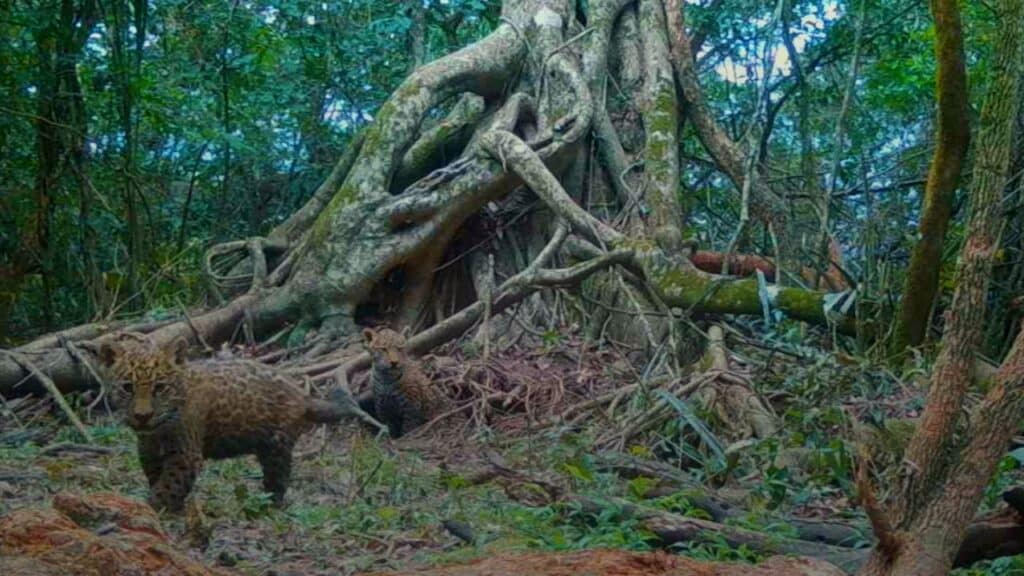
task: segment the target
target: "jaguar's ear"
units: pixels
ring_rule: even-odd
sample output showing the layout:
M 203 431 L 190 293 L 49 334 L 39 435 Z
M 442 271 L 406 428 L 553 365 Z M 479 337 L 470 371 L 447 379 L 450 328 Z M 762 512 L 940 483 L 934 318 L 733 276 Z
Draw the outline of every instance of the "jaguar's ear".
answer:
M 114 342 L 102 342 L 95 351 L 97 356 L 101 364 L 109 366 L 113 364 L 122 351 L 122 347 L 118 344 Z
M 184 364 L 186 361 L 189 344 L 187 338 L 177 338 L 171 345 L 169 352 L 169 355 L 173 363 L 178 364 Z
M 369 328 L 365 328 L 362 332 L 363 337 L 366 344 L 372 344 L 373 341 L 376 334 L 375 331 Z

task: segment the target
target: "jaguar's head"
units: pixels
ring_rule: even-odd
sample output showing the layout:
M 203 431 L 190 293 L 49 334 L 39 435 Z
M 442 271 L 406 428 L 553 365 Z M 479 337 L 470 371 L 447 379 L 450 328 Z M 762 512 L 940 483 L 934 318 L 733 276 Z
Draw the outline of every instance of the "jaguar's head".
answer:
M 363 331 L 365 349 L 370 353 L 374 369 L 392 372 L 400 372 L 402 367 L 407 360 L 406 345 L 406 338 L 398 332 L 387 328 L 372 329 L 368 328 Z
M 113 393 L 124 410 L 126 423 L 136 431 L 154 430 L 178 419 L 186 397 L 186 391 L 182 374 L 186 360 L 187 342 L 182 339 L 167 347 L 160 347 L 147 340 L 116 341 L 102 344 L 99 350 L 99 359 L 112 377 Z

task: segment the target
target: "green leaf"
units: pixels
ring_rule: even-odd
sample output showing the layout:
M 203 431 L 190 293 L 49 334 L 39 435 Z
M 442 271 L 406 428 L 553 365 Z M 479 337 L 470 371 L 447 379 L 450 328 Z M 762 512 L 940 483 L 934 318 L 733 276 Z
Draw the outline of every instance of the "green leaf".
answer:
M 714 434 L 691 408 L 688 403 L 660 388 L 656 393 L 669 404 L 681 416 L 680 420 L 696 432 L 703 442 L 716 457 L 718 468 L 722 470 L 726 465 L 725 453 L 720 443 Z

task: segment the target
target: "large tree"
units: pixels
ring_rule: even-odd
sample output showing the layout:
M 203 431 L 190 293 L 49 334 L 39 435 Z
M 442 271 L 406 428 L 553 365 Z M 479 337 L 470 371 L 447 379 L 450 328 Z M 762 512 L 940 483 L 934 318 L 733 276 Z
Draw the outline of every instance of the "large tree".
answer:
M 267 235 L 213 247 L 207 258 L 209 274 L 231 298 L 220 308 L 151 330 L 157 342 L 186 337 L 211 346 L 230 337 L 241 322 L 256 337 L 290 324 L 337 339 L 352 334 L 357 323 L 384 322 L 425 330 L 416 341 L 421 349 L 461 333 L 476 321 L 485 308 L 495 314 L 543 287 L 574 285 L 603 270 L 583 288 L 593 309 L 627 310 L 612 328 L 642 346 L 654 346 L 676 328 L 664 311 L 757 314 L 774 309 L 797 319 L 849 328 L 847 319 L 829 316 L 824 293 L 789 287 L 759 285 L 757 280 L 700 271 L 691 261 L 692 245 L 681 234 L 685 222 L 678 191 L 683 102 L 705 146 L 774 240 L 770 250 L 795 274 L 795 245 L 784 204 L 752 161 L 752 152 L 730 138 L 704 102 L 678 4 L 658 1 L 600 0 L 579 11 L 569 0 L 525 0 L 504 3 L 499 26 L 478 42 L 415 69 L 379 109 L 372 124 L 356 138 L 308 203 Z M 46 352 L 44 364 L 58 385 L 69 389 L 90 381 L 89 373 L 50 337 L 25 348 Z M 12 358 L 0 358 L 0 391 L 24 378 L 24 367 Z M 626 153 L 619 134 L 623 130 L 643 133 L 640 149 Z M 110 326 L 94 325 L 73 329 L 72 335 L 98 337 Z M 532 298 L 533 314 L 551 314 L 550 303 Z M 611 98 L 609 85 L 628 88 L 627 98 Z

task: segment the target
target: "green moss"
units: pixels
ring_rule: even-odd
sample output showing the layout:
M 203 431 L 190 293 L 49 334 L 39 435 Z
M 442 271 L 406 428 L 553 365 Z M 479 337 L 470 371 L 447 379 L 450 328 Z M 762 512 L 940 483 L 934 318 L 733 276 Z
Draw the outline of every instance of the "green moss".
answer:
M 366 155 L 376 153 L 380 148 L 382 144 L 381 130 L 380 128 L 389 115 L 393 107 L 390 101 L 383 105 L 379 111 L 375 122 L 367 129 L 367 133 L 364 142 L 361 156 L 365 157 Z
M 663 133 L 669 135 L 675 132 L 677 125 L 677 111 L 675 94 L 671 86 L 667 85 L 661 87 L 656 95 L 652 109 L 651 119 L 648 124 L 648 129 L 654 132 Z
M 698 274 L 676 269 L 664 270 L 652 278 L 668 304 L 685 308 L 695 307 L 700 311 L 718 313 L 756 314 L 761 311 L 756 282 L 749 280 L 728 280 L 716 281 Z
M 339 212 L 355 202 L 358 196 L 356 184 L 350 176 L 345 181 L 315 221 L 310 232 L 311 237 L 309 245 L 316 246 L 323 246 L 332 228 L 335 217 Z
M 678 118 L 674 91 L 668 87 L 661 87 L 656 95 L 652 106 L 645 116 L 645 127 L 648 133 L 646 147 L 645 170 L 649 171 L 652 167 L 652 162 L 663 165 L 674 151 L 670 146 L 674 146 L 676 139 L 675 133 L 678 123 Z M 668 167 L 663 167 L 662 172 Z
M 372 126 L 368 129 L 362 151 L 364 157 L 376 155 L 380 149 L 389 143 L 384 140 L 382 126 L 388 126 L 403 111 L 399 103 L 404 103 L 417 96 L 421 88 L 418 82 L 407 82 L 402 84 L 382 106 L 378 111 Z
M 415 83 L 409 83 L 400 87 L 390 99 L 379 110 L 375 122 L 366 129 L 365 136 L 362 147 L 351 172 L 314 223 L 311 233 L 312 245 L 321 245 L 333 227 L 336 215 L 341 211 L 359 199 L 359 185 L 362 180 L 362 172 L 365 166 L 373 166 L 372 162 L 366 163 L 364 159 L 373 158 L 380 155 L 383 148 L 390 144 L 384 139 L 382 126 L 388 126 L 390 119 L 398 112 L 398 107 L 395 103 L 415 94 L 419 89 Z
M 645 127 L 647 134 L 644 168 L 647 180 L 652 184 L 651 188 L 650 201 L 659 221 L 674 220 L 678 210 L 675 193 L 678 176 L 671 162 L 676 152 L 677 140 L 676 131 L 678 123 L 677 104 L 673 86 L 660 86 L 652 105 L 645 115 Z
M 653 271 L 651 278 L 668 305 L 686 308 L 694 307 L 697 311 L 713 313 L 762 314 L 762 306 L 757 283 L 755 279 L 714 279 L 692 272 L 676 269 Z M 790 318 L 817 323 L 825 321 L 824 308 L 824 293 L 796 288 L 780 288 L 772 304 L 773 308 L 780 310 Z M 845 332 L 853 330 L 853 320 L 842 322 L 839 328 Z
M 786 288 L 781 290 L 776 300 L 776 306 L 786 312 L 788 316 L 803 320 L 811 320 L 820 319 L 823 315 L 823 293 L 792 288 Z
M 621 240 L 617 242 L 614 248 L 629 249 L 633 250 L 638 253 L 648 253 L 657 249 L 656 243 L 651 239 L 645 236 L 638 235 L 634 237 L 624 236 Z

